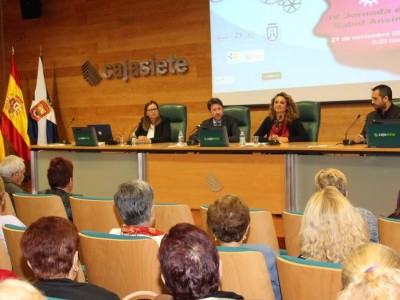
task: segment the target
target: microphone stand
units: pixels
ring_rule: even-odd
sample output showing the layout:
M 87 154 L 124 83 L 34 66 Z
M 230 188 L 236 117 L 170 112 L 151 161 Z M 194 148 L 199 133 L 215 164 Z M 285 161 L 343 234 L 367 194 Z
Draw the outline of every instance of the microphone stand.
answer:
M 75 122 L 75 118 L 74 116 L 68 124 L 65 131 L 66 131 L 66 135 L 67 133 L 67 132 L 70 126 L 73 122 L 74 120 Z M 68 138 L 62 140 L 62 144 L 71 144 L 68 140 Z
M 361 117 L 360 113 L 350 126 L 347 130 L 345 134 L 345 139 L 343 141 L 343 145 L 352 145 L 356 143 L 352 140 L 347 139 L 347 136 L 349 131 L 359 119 Z

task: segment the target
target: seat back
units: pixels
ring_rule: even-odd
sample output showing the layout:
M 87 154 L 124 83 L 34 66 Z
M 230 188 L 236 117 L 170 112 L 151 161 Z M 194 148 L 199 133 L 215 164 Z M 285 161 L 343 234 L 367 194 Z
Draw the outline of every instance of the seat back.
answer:
M 108 233 L 113 228 L 120 228 L 123 222 L 118 212 L 113 199 L 105 198 L 100 198 L 80 196 L 70 196 L 71 209 L 74 223 L 79 231 L 86 230 Z M 99 220 L 99 216 L 101 216 L 101 220 Z
M 186 204 L 166 204 L 158 203 L 154 205 L 155 217 L 155 228 L 162 231 L 162 232 L 167 233 L 171 227 L 179 223 L 187 223 L 194 224 L 194 219 L 190 207 Z
M 160 266 L 157 258 L 158 246 L 154 240 L 148 237 L 115 235 L 88 231 L 83 231 L 79 233 L 82 249 L 82 254 L 86 267 L 88 279 L 90 283 L 101 286 L 116 293 L 121 299 L 133 291 L 146 290 L 161 294 L 163 286 L 161 279 Z
M 309 136 L 309 140 L 314 142 L 318 141 L 319 130 L 320 126 L 321 114 L 321 109 L 320 102 L 310 101 L 300 101 L 296 103 L 297 107 L 299 111 L 299 118 L 303 125 Z
M 156 293 L 149 291 L 136 291 L 138 292 L 134 292 L 124 297 L 122 300 L 149 300 L 154 299 L 157 295 Z
M 297 257 L 301 254 L 300 236 L 299 236 L 303 214 L 303 213 L 292 211 L 284 211 L 282 214 L 283 225 L 285 242 L 287 256 Z
M 171 142 L 178 142 L 178 134 L 181 130 L 186 140 L 187 122 L 187 110 L 186 105 L 180 104 L 164 104 L 159 106 L 159 111 L 162 116 L 166 117 L 170 120 L 171 124 Z
M 396 251 L 400 254 L 400 219 L 389 218 L 383 217 L 379 217 L 378 220 L 379 242 L 384 245 L 388 246 Z
M 273 220 L 272 215 L 269 211 L 263 210 L 254 209 L 250 209 L 250 228 L 245 242 L 249 244 L 265 244 L 270 246 L 276 253 L 280 252 L 274 224 Z M 204 205 L 200 207 L 200 212 L 202 228 L 213 238 L 214 238 L 213 234 L 207 225 L 207 215 L 208 205 Z
M 0 242 L 0 269 L 8 270 L 12 270 L 12 266 L 10 258 L 6 248 L 3 243 L 4 242 Z
M 392 101 L 392 103 L 396 106 L 400 108 L 400 98 L 393 98 Z
M 242 106 L 227 106 L 225 107 L 224 108 L 224 114 L 234 118 L 236 119 L 238 123 L 239 129 L 241 132 L 243 131 L 246 137 L 246 141 L 250 142 L 251 120 L 250 114 L 250 110 L 248 107 Z
M 57 216 L 67 218 L 66 211 L 61 198 L 57 195 L 37 194 L 32 194 L 15 193 L 13 196 L 16 212 L 18 217 L 24 224 L 28 226 L 32 223 L 37 220 L 41 217 L 48 216 Z
M 10 197 L 8 193 L 6 191 L 5 195 L 5 199 L 4 203 L 0 208 L 0 215 L 11 215 L 16 216 L 16 213 Z
M 338 292 L 342 289 L 341 272 L 341 264 L 325 263 L 290 257 L 282 254 L 281 257 L 277 257 L 277 265 L 282 297 L 284 299 L 295 299 L 299 300 L 320 299 L 336 299 Z
M 263 254 L 260 252 L 240 247 L 217 247 L 222 264 L 222 275 L 220 281 L 221 290 L 232 291 L 243 296 L 246 299 L 275 299 L 270 279 Z

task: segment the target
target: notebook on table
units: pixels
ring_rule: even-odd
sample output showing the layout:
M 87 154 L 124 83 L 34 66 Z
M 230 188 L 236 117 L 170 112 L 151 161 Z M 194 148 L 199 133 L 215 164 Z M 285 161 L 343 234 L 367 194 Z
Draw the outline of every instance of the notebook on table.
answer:
M 385 119 L 381 120 L 376 120 L 367 122 L 367 133 L 368 147 L 375 148 L 400 148 L 400 119 Z
M 88 125 L 88 127 L 93 127 L 95 130 L 98 142 L 103 142 L 106 144 L 115 144 L 115 141 L 114 143 L 112 132 L 110 124 L 90 124 L 92 125 Z
M 199 142 L 201 147 L 228 147 L 229 145 L 229 141 L 226 126 L 216 126 L 208 127 L 200 126 L 198 129 Z
M 72 128 L 76 146 L 98 146 L 98 142 L 95 130 L 93 127 L 74 127 Z

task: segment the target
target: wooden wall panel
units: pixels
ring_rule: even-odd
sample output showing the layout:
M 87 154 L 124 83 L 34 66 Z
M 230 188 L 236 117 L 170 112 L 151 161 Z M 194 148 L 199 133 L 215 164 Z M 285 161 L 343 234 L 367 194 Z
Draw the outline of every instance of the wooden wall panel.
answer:
M 115 133 L 127 135 L 141 117 L 144 103 L 153 98 L 160 103 L 185 103 L 188 107 L 188 133 L 192 131 L 202 120 L 209 117 L 206 107 L 206 101 L 211 97 L 211 76 L 209 18 L 209 0 L 112 0 L 93 0 L 43 1 L 42 18 L 31 20 L 22 20 L 19 1 L 11 0 L 2 0 L 2 12 L 4 25 L 1 34 L 2 46 L 0 50 L 3 58 L 0 76 L 0 94 L 5 95 L 9 75 L 11 46 L 15 47 L 17 63 L 26 104 L 30 107 L 35 87 L 39 48 L 42 47 L 47 87 L 55 108 L 58 120 L 60 137 L 66 137 L 65 127 L 73 117 L 77 117 L 74 125 L 83 126 L 87 124 L 104 122 L 112 124 Z M 89 86 L 81 76 L 81 65 L 89 59 L 100 72 L 105 63 L 123 62 L 126 57 L 131 61 L 149 60 L 154 54 L 158 59 L 165 58 L 170 54 L 188 59 L 190 66 L 189 72 L 184 75 L 153 76 L 131 79 L 127 82 L 118 79 L 104 80 L 96 87 Z M 368 103 L 360 104 L 350 103 L 346 104 L 323 104 L 320 140 L 333 141 L 341 141 L 346 130 L 359 112 L 365 117 L 366 113 L 372 109 Z M 267 106 L 252 107 L 251 114 L 254 132 L 267 114 Z M 360 130 L 363 122 L 361 121 L 349 132 L 353 135 Z M 72 131 L 68 129 L 68 138 L 72 140 Z M 266 103 L 270 102 L 271 95 L 266 95 Z M 366 99 L 371 92 L 365 91 Z

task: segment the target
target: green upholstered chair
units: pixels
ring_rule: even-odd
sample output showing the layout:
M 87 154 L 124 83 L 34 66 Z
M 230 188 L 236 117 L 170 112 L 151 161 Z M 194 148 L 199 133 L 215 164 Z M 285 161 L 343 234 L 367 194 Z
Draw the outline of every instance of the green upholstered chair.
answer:
M 239 130 L 244 132 L 246 137 L 246 142 L 250 142 L 251 120 L 250 114 L 250 110 L 248 107 L 240 106 L 227 106 L 225 107 L 224 108 L 224 114 L 231 117 L 235 118 L 237 121 L 239 126 Z
M 393 98 L 392 101 L 394 105 L 400 108 L 400 98 Z
M 187 109 L 185 105 L 181 104 L 165 104 L 159 106 L 159 111 L 162 116 L 166 117 L 170 120 L 171 124 L 171 142 L 178 142 L 178 135 L 179 131 L 183 132 L 184 137 L 186 137 L 187 125 Z
M 300 300 L 319 299 L 336 299 L 337 294 L 342 288 L 341 273 L 341 264 L 320 262 L 282 255 L 277 258 L 277 266 L 281 290 L 283 299 L 296 299 Z
M 309 136 L 309 140 L 314 142 L 318 141 L 319 127 L 320 129 L 321 111 L 320 102 L 310 101 L 300 101 L 296 103 L 296 104 L 299 111 L 300 119 Z

